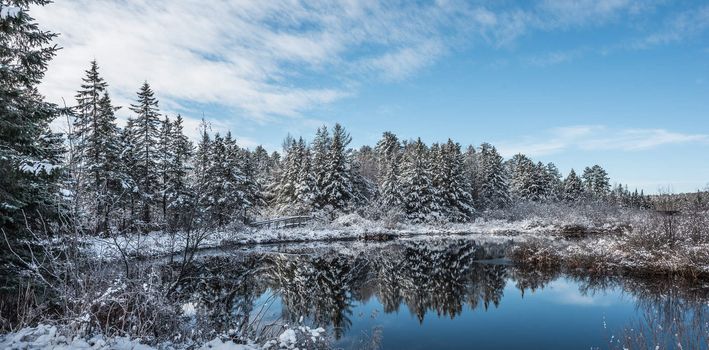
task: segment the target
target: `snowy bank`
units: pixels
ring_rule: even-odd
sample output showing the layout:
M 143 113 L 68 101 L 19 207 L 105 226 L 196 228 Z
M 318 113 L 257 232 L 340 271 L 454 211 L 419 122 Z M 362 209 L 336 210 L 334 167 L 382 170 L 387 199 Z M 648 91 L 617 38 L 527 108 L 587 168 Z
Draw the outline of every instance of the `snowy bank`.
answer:
M 41 324 L 35 327 L 27 327 L 11 333 L 0 335 L 0 349 L 13 350 L 69 350 L 73 349 L 102 350 L 142 350 L 175 349 L 222 350 L 266 350 L 306 348 L 310 345 L 314 345 L 324 341 L 325 330 L 321 328 L 314 329 L 304 326 L 288 328 L 275 338 L 260 344 L 253 342 L 246 344 L 239 344 L 227 339 L 216 338 L 201 345 L 173 343 L 164 343 L 153 345 L 143 344 L 140 339 L 134 339 L 127 337 L 105 337 L 101 334 L 88 337 L 72 336 L 68 335 L 56 326 L 52 325 Z
M 199 245 L 199 249 L 205 249 L 226 246 L 302 242 L 364 240 L 375 240 L 414 237 L 468 236 L 480 240 L 515 237 L 522 239 L 533 236 L 546 235 L 559 231 L 561 227 L 557 224 L 544 222 L 534 219 L 516 221 L 498 220 L 479 220 L 469 223 L 413 224 L 398 224 L 393 227 L 384 228 L 381 223 L 365 219 L 355 214 L 349 214 L 338 218 L 330 223 L 324 224 L 318 223 L 303 227 L 283 229 L 270 228 L 256 229 L 251 228 L 228 230 L 220 230 L 208 233 Z M 120 250 L 132 256 L 164 256 L 182 251 L 187 239 L 184 233 L 169 233 L 159 231 L 146 234 L 139 234 L 106 238 L 88 236 L 84 238 L 83 249 L 93 257 L 108 259 L 120 257 Z

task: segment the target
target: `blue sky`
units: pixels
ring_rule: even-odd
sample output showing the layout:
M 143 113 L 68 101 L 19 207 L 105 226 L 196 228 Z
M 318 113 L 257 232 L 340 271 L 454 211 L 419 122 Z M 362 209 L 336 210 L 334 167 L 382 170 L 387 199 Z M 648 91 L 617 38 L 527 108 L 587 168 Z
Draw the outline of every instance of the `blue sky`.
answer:
M 63 49 L 52 63 L 41 89 L 51 101 L 71 100 L 90 59 L 97 59 L 115 102 L 124 106 L 130 103 L 143 80 L 152 84 L 166 114 L 182 113 L 188 120 L 188 132 L 194 135 L 201 115 L 212 121 L 214 131 L 232 130 L 244 146 L 262 144 L 274 151 L 287 133 L 311 137 L 318 125 L 340 122 L 351 131 L 354 146 L 375 143 L 383 131 L 392 131 L 404 138 L 422 137 L 427 143 L 452 138 L 462 144 L 492 142 L 506 157 L 520 151 L 544 162 L 554 161 L 563 172 L 598 163 L 608 170 L 613 180 L 652 192 L 669 185 L 676 191 L 689 191 L 709 185 L 709 5 L 706 1 L 560 0 L 522 1 L 291 1 L 287 2 L 249 1 L 80 1 L 73 0 L 30 10 L 44 28 L 62 33 L 58 41 Z M 126 107 L 118 113 L 123 120 L 130 115 Z

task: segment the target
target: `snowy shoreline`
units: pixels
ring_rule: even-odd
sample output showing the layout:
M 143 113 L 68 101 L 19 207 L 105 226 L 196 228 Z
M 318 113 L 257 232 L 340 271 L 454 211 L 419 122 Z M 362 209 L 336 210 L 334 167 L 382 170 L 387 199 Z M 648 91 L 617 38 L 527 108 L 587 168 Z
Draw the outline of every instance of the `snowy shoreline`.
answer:
M 439 225 L 429 224 L 414 224 L 398 225 L 392 228 L 383 228 L 381 224 L 362 219 L 357 216 L 347 216 L 329 224 L 285 229 L 246 229 L 230 231 L 220 230 L 209 233 L 197 249 L 202 250 L 223 247 L 244 247 L 271 244 L 284 244 L 314 242 L 339 242 L 360 240 L 369 241 L 381 241 L 417 237 L 425 237 L 433 239 L 444 237 L 460 236 L 485 242 L 490 241 L 508 240 L 512 237 L 523 240 L 539 236 L 552 236 L 563 228 L 554 224 L 543 224 L 538 220 L 524 220 L 513 222 L 502 220 L 478 221 L 472 223 Z M 84 252 L 97 259 L 112 259 L 120 257 L 117 247 L 119 244 L 130 256 L 158 257 L 182 252 L 184 244 L 183 233 L 170 233 L 158 231 L 147 234 L 105 238 L 89 236 L 82 238 Z
M 333 243 L 353 241 L 385 241 L 401 239 L 437 239 L 455 237 L 486 243 L 514 242 L 509 258 L 517 263 L 542 268 L 581 269 L 591 273 L 632 273 L 652 275 L 682 275 L 695 278 L 706 278 L 709 274 L 709 244 L 690 243 L 652 247 L 632 246 L 638 241 L 647 241 L 651 233 L 641 232 L 643 228 L 633 228 L 625 222 L 599 224 L 574 220 L 566 223 L 535 218 L 513 221 L 498 219 L 477 221 L 469 223 L 423 224 L 397 224 L 387 228 L 379 222 L 369 221 L 355 214 L 341 217 L 330 223 L 285 229 L 259 229 L 219 230 L 208 234 L 198 247 L 199 252 L 216 248 L 230 249 L 255 247 L 261 245 L 299 244 L 308 242 Z M 94 258 L 108 260 L 119 258 L 118 244 L 127 255 L 148 258 L 158 258 L 182 252 L 184 240 L 180 233 L 153 232 L 145 235 L 122 236 L 112 239 L 89 236 L 83 239 L 83 249 Z

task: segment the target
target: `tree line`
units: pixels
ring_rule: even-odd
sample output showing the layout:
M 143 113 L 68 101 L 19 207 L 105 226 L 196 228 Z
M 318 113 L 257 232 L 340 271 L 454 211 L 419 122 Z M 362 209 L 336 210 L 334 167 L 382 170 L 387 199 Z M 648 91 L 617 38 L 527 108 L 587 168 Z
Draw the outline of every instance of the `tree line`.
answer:
M 69 136 L 67 187 L 77 217 L 92 225 L 90 232 L 105 232 L 112 227 L 132 231 L 146 231 L 164 228 L 179 229 L 194 222 L 217 226 L 251 219 L 260 215 L 308 214 L 316 210 L 331 213 L 351 211 L 363 206 L 379 208 L 383 211 L 399 211 L 411 222 L 442 221 L 466 222 L 474 218 L 477 211 L 488 209 L 499 209 L 519 201 L 562 201 L 603 200 L 626 206 L 641 207 L 649 205 L 646 196 L 620 186 L 612 189 L 607 172 L 598 165 L 585 168 L 580 176 L 573 170 L 564 178 L 554 164 L 537 162 L 520 153 L 505 161 L 495 147 L 487 143 L 462 149 L 461 145 L 453 141 L 428 145 L 421 140 L 400 140 L 394 133 L 386 132 L 374 147 L 350 148 L 351 137 L 341 124 L 319 127 L 312 142 L 289 136 L 283 141 L 283 151 L 268 153 L 261 145 L 251 150 L 239 146 L 231 133 L 212 133 L 207 122 L 203 120 L 200 129 L 200 138 L 195 146 L 184 133 L 183 118 L 179 115 L 171 119 L 161 114 L 155 94 L 147 82 L 142 84 L 130 109 L 132 114 L 123 129 L 116 125 L 115 110 L 107 91 L 108 85 L 100 75 L 95 60 L 90 66 L 77 93 Z

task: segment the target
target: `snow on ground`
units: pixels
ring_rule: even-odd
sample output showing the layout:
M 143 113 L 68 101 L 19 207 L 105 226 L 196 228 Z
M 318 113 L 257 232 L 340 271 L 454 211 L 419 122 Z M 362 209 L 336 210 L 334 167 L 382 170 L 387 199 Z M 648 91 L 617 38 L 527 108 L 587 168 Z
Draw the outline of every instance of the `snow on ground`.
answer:
M 107 338 L 101 335 L 97 335 L 90 337 L 69 337 L 64 334 L 54 325 L 41 324 L 35 327 L 27 327 L 11 333 L 0 335 L 0 349 L 13 350 L 68 350 L 73 349 L 82 350 L 145 350 L 168 349 L 181 349 L 186 348 L 202 350 L 259 350 L 307 348 L 307 344 L 315 344 L 324 340 L 325 329 L 321 328 L 312 329 L 306 326 L 301 326 L 286 329 L 276 338 L 259 345 L 255 343 L 245 344 L 237 344 L 229 340 L 224 340 L 217 338 L 207 342 L 196 348 L 190 344 L 176 344 L 172 343 L 160 344 L 153 346 L 144 344 L 138 339 L 133 339 L 125 337 L 115 337 Z

